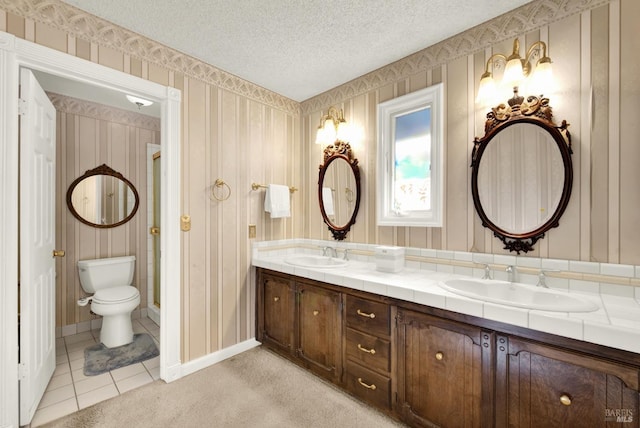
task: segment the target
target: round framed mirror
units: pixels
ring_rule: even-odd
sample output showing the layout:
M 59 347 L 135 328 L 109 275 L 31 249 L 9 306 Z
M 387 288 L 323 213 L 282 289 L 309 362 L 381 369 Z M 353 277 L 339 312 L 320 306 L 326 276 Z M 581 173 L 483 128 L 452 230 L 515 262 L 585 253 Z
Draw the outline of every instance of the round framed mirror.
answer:
M 89 170 L 83 175 L 77 178 L 69 187 L 66 198 L 68 207 L 73 216 L 83 223 L 98 228 L 112 228 L 123 224 L 132 219 L 139 207 L 139 197 L 135 186 L 121 174 L 104 164 L 94 169 Z
M 349 144 L 339 141 L 324 149 L 324 163 L 320 165 L 318 193 L 319 205 L 324 222 L 336 240 L 343 240 L 354 223 L 359 209 L 360 199 L 360 174 L 358 166 L 358 160 L 354 158 Z
M 572 170 L 570 136 L 565 122 L 559 127 L 553 123 L 550 107 L 546 98 L 530 97 L 520 105 L 508 107 L 504 105 L 494 109 L 487 116 L 485 137 L 476 140 L 472 156 L 472 191 L 475 208 L 484 226 L 490 229 L 505 244 L 504 248 L 517 253 L 531 251 L 534 245 L 550 229 L 557 226 L 570 198 L 573 176 Z

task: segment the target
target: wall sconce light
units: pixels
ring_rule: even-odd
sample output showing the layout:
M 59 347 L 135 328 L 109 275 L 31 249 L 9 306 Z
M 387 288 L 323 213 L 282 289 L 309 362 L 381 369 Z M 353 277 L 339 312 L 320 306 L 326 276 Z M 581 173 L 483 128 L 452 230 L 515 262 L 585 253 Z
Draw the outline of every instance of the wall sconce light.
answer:
M 332 144 L 336 141 L 348 142 L 350 130 L 344 117 L 344 113 L 342 109 L 339 110 L 334 107 L 330 107 L 326 115 L 321 115 L 320 120 L 320 124 L 317 131 L 316 140 L 316 144 L 328 145 Z
M 519 87 L 524 83 L 526 78 L 530 76 L 528 83 L 530 93 L 540 92 L 546 86 L 550 86 L 552 77 L 551 60 L 547 55 L 547 47 L 544 42 L 538 41 L 532 44 L 527 50 L 524 59 L 519 54 L 520 46 L 517 37 L 513 44 L 513 53 L 508 57 L 499 53 L 493 54 L 487 61 L 484 74 L 482 74 L 476 100 L 477 103 L 488 104 L 496 97 L 497 86 L 489 69 L 490 65 L 499 65 L 502 61 L 505 65 L 502 82 L 513 89 L 514 96 L 509 101 L 510 106 L 519 105 L 523 102 L 524 98 L 518 94 Z M 531 62 L 536 54 L 539 58 L 533 70 Z

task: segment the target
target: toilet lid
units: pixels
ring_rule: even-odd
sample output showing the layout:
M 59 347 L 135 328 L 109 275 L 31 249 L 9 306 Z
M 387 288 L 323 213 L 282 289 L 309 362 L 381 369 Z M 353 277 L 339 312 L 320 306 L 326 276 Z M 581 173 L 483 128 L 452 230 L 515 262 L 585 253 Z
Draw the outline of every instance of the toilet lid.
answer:
M 112 287 L 105 289 L 98 290 L 93 296 L 93 301 L 100 303 L 118 303 L 131 300 L 137 298 L 139 295 L 137 288 L 130 286 L 119 286 L 117 287 Z

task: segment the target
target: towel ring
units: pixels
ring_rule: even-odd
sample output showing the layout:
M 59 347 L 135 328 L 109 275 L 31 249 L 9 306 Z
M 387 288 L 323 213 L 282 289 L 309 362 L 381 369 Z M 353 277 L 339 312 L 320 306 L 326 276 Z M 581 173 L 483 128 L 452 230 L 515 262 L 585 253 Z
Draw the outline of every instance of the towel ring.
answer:
M 228 199 L 231 195 L 231 191 L 230 187 L 224 180 L 220 179 L 217 179 L 211 187 L 210 199 L 214 199 L 218 201 L 224 201 Z M 219 197 L 216 193 L 216 188 L 226 187 L 228 191 L 226 197 Z

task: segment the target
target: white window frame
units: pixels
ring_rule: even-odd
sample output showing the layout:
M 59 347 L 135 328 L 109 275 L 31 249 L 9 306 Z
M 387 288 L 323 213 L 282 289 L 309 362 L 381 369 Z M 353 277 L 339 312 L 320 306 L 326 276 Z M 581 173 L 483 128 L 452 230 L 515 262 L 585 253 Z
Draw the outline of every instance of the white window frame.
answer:
M 443 139 L 443 98 L 444 84 L 440 83 L 378 104 L 377 109 L 378 120 L 377 127 L 378 136 L 377 155 L 377 170 L 378 196 L 376 202 L 377 226 L 406 226 L 429 227 L 442 227 L 443 215 Z M 405 115 L 426 108 L 431 108 L 431 205 L 429 210 L 398 213 L 393 208 L 393 190 L 395 186 L 394 174 L 395 154 L 395 129 L 396 117 Z

